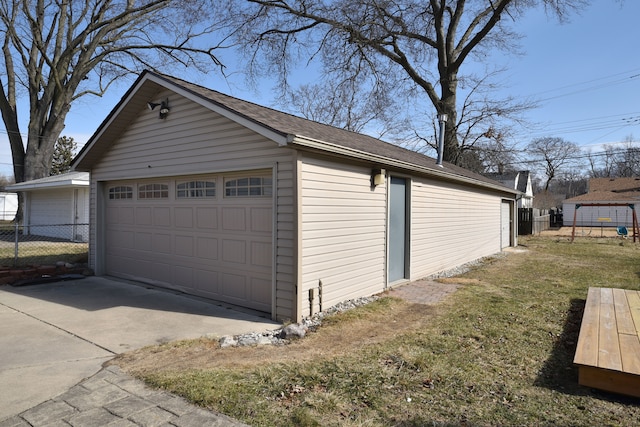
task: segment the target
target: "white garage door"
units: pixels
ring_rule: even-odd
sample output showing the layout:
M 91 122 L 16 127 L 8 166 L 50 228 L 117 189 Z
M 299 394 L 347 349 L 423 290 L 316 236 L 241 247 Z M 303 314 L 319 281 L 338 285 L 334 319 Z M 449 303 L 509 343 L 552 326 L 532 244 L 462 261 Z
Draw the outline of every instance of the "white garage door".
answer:
M 202 176 L 132 181 L 110 182 L 106 185 L 106 272 L 110 275 L 178 289 L 189 293 L 267 312 L 271 311 L 272 287 L 272 185 L 270 172 L 253 173 Z

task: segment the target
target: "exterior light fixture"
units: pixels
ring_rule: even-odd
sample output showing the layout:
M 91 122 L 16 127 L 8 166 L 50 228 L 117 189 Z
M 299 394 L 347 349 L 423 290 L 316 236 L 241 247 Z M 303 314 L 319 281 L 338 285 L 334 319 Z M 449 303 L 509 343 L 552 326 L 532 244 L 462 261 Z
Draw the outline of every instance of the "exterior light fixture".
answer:
M 384 169 L 373 169 L 372 172 L 372 185 L 373 187 L 384 184 L 385 182 L 386 174 L 386 170 Z
M 159 112 L 159 118 L 164 120 L 167 116 L 170 110 L 168 103 L 168 98 L 160 103 L 150 102 L 147 103 L 148 108 L 153 111 L 156 107 L 160 107 Z

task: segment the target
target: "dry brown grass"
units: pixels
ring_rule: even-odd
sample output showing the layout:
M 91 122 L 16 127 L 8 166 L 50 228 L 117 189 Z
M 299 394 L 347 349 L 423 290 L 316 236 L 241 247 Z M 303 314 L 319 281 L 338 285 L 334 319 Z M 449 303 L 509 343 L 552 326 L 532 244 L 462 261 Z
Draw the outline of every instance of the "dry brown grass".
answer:
M 635 425 L 640 418 L 639 401 L 583 388 L 577 384 L 577 371 L 572 362 L 587 290 L 591 285 L 640 289 L 640 245 L 617 239 L 578 239 L 572 244 L 564 237 L 521 239 L 524 251 L 490 259 L 461 277 L 441 280 L 460 284 L 458 291 L 436 306 L 424 306 L 388 297 L 329 319 L 318 330 L 302 340 L 283 347 L 219 348 L 215 342 L 204 340 L 172 343 L 127 354 L 115 361 L 126 370 L 146 380 L 149 384 L 175 392 L 198 404 L 255 426 L 378 426 L 469 425 L 492 426 L 515 425 Z
M 269 346 L 243 347 L 220 349 L 217 341 L 205 339 L 183 342 L 168 343 L 163 345 L 145 348 L 118 356 L 112 363 L 117 363 L 125 370 L 135 375 L 140 376 L 159 371 L 198 369 L 205 369 L 209 367 L 239 369 L 277 363 L 301 362 L 322 359 L 329 359 L 353 353 L 361 348 L 384 342 L 397 335 L 419 330 L 437 314 L 436 307 L 413 304 L 394 298 L 387 298 L 381 304 L 381 308 L 359 313 L 356 317 L 351 313 L 343 313 L 325 321 L 320 332 L 311 332 L 302 340 L 292 342 L 288 345 L 275 347 Z

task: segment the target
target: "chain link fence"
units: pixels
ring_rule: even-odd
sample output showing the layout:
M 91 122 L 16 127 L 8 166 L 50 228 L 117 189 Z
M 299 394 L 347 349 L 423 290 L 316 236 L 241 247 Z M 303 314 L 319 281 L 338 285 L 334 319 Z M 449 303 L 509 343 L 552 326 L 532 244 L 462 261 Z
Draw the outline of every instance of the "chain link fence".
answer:
M 10 223 L 0 224 L 0 267 L 17 267 L 51 265 L 55 265 L 60 262 L 72 264 L 82 264 L 88 261 L 88 246 L 89 224 L 67 224 L 25 225 Z

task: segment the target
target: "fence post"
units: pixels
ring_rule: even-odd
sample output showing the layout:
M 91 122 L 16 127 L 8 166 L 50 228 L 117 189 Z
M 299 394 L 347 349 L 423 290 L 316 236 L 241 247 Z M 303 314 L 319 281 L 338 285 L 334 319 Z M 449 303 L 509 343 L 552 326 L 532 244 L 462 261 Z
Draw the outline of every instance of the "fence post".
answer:
M 19 225 L 17 220 L 15 223 L 14 244 L 14 267 L 17 267 L 18 263 L 19 245 L 18 246 L 19 238 L 18 233 L 19 229 Z

